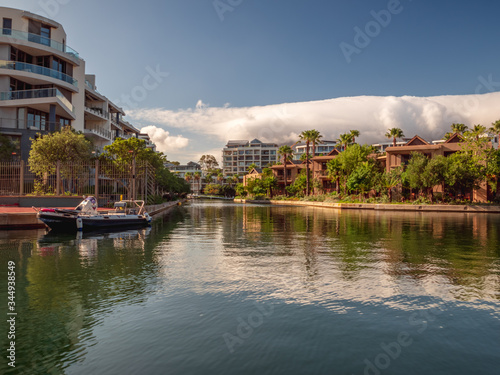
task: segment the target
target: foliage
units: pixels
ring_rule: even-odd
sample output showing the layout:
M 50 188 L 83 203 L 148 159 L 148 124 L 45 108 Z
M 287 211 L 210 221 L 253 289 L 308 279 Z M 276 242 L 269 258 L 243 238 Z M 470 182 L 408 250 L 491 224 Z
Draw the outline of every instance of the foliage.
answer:
M 465 124 L 459 123 L 453 123 L 451 126 L 451 127 L 452 134 L 459 133 L 457 134 L 462 134 L 468 130 L 468 128 Z
M 28 161 L 29 161 L 30 170 L 38 176 L 55 173 L 57 162 L 68 163 L 75 165 L 81 164 L 87 162 L 91 159 L 93 146 L 91 142 L 85 138 L 83 134 L 75 132 L 71 127 L 67 126 L 57 132 L 55 132 L 32 139 L 32 143 Z M 72 171 L 63 169 L 60 174 L 66 177 L 70 175 Z
M 395 148 L 396 144 L 396 139 L 399 138 L 403 138 L 404 136 L 403 130 L 399 128 L 390 128 L 392 129 L 388 129 L 387 134 L 386 132 L 385 136 L 390 139 L 392 138 L 393 140 L 393 145 Z
M 202 156 L 199 161 L 200 167 L 201 165 L 202 170 L 207 171 L 211 170 L 216 169 L 219 165 L 216 159 L 213 155 L 202 155 Z
M 247 167 L 247 172 L 250 173 L 253 169 L 258 167 L 257 164 L 253 163 L 251 164 Z
M 166 160 L 166 155 L 154 151 L 146 146 L 146 141 L 133 137 L 128 139 L 117 138 L 112 144 L 104 147 L 104 151 L 98 158 L 104 162 L 102 166 L 112 165 L 116 169 L 126 174 L 132 174 L 134 162 L 147 162 L 154 169 L 156 182 L 161 189 L 173 193 L 190 193 L 190 184 L 184 179 L 179 178 L 165 167 Z M 127 191 L 130 189 L 129 185 L 122 185 Z M 124 184 L 120 179 L 116 179 L 117 183 Z
M 248 194 L 247 190 L 243 184 L 242 183 L 238 183 L 235 188 L 236 194 L 241 197 L 246 197 Z
M 2 134 L 0 134 L 0 161 L 11 161 L 12 159 L 12 153 L 17 151 L 17 145 L 8 137 Z
M 350 175 L 346 182 L 347 191 L 351 192 L 354 191 L 358 191 L 363 194 L 372 189 L 376 181 L 377 176 L 378 172 L 377 172 L 375 164 L 367 161 L 366 161 L 359 164 Z
M 347 182 L 350 176 L 358 166 L 365 162 L 371 164 L 375 164 L 375 159 L 367 157 L 374 152 L 372 146 L 354 144 L 336 157 L 327 163 L 327 169 L 329 177 L 333 180 L 338 178 L 344 194 L 348 192 Z

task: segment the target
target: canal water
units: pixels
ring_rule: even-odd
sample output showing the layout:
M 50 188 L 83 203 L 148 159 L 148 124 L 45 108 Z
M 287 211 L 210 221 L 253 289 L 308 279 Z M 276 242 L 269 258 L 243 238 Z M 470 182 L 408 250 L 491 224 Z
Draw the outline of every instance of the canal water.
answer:
M 198 201 L 175 208 L 149 228 L 115 233 L 56 235 L 42 231 L 0 231 L 0 339 L 1 345 L 0 374 L 428 374 L 499 374 L 500 362 L 500 216 L 483 214 L 346 211 L 320 208 L 256 206 L 210 201 Z M 15 268 L 15 306 L 9 304 L 8 276 L 9 264 Z M 16 361 L 8 358 L 13 341 Z

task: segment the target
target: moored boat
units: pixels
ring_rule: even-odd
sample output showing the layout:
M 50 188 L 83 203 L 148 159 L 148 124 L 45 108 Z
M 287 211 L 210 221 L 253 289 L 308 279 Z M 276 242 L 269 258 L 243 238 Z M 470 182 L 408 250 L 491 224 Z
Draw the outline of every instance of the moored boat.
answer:
M 114 209 L 107 212 L 97 211 L 97 201 L 94 197 L 90 196 L 85 198 L 76 208 L 71 210 L 54 208 L 38 208 L 33 207 L 37 212 L 37 217 L 51 229 L 61 231 L 78 231 L 123 227 L 132 227 L 147 226 L 151 222 L 151 218 L 144 208 L 144 201 L 140 200 L 122 200 L 114 203 Z

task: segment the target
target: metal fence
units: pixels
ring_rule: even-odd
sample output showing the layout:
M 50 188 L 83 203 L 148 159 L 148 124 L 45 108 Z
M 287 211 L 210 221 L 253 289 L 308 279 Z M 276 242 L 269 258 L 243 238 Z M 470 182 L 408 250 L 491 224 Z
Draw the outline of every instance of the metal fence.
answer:
M 0 163 L 0 195 L 7 196 L 43 195 L 64 196 L 71 196 L 92 195 L 98 198 L 101 205 L 116 201 L 122 196 L 126 199 L 143 199 L 147 201 L 149 197 L 159 193 L 158 188 L 155 182 L 154 170 L 148 162 L 134 162 L 130 164 L 121 164 L 113 162 L 102 162 L 98 161 L 80 164 L 56 162 L 55 173 L 50 174 L 36 175 L 31 171 L 27 162 L 16 162 Z

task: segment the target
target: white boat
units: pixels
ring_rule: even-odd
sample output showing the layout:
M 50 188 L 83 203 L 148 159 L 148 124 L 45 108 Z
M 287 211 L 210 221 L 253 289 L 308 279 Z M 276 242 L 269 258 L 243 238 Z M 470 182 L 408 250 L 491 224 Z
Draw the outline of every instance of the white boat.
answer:
M 85 198 L 76 208 L 72 210 L 55 208 L 38 208 L 33 207 L 37 213 L 37 217 L 49 227 L 54 230 L 73 231 L 93 230 L 111 228 L 122 228 L 144 226 L 149 225 L 152 219 L 149 214 L 145 211 L 144 206 L 145 202 L 141 200 L 122 200 L 114 203 L 114 209 L 107 212 L 97 211 L 97 201 L 94 197 L 90 196 Z

